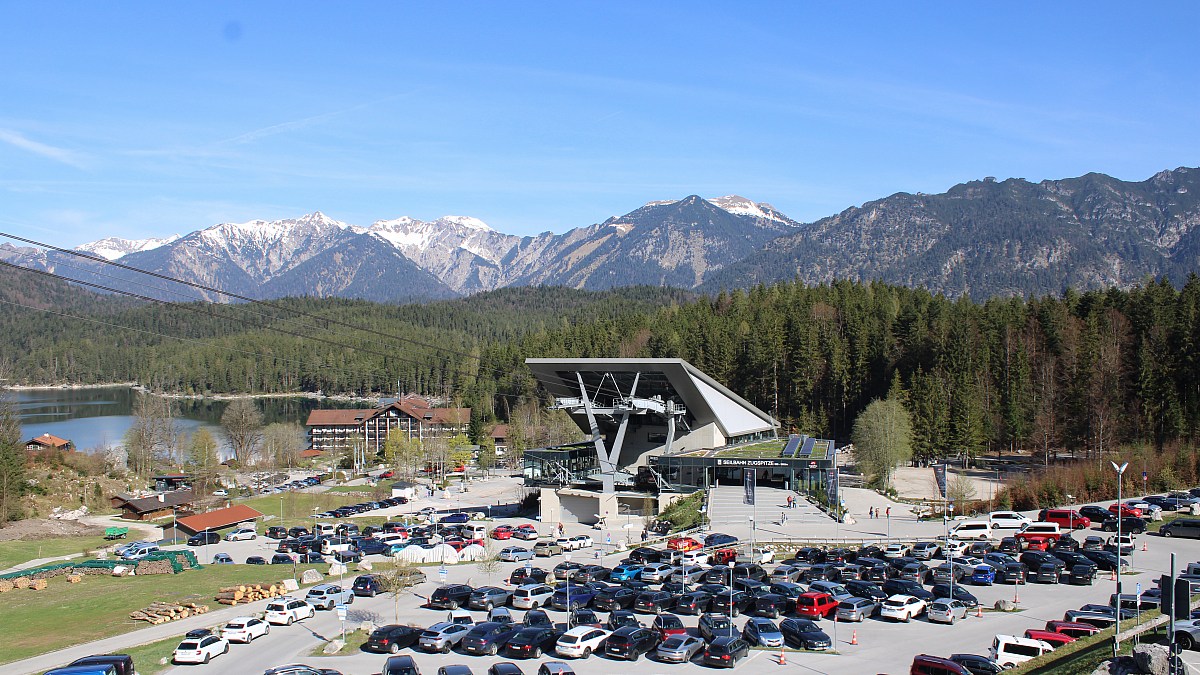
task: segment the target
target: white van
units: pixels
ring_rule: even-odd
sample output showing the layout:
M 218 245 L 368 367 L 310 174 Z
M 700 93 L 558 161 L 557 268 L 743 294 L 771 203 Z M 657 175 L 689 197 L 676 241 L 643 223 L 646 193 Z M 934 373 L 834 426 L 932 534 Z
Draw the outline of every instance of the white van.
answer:
M 550 586 L 545 584 L 527 584 L 519 587 L 512 592 L 511 601 L 513 607 L 519 609 L 536 609 L 549 604 L 555 590 Z
M 314 523 L 313 534 L 319 536 L 333 536 L 336 530 L 336 526 L 334 523 L 324 522 Z
M 464 538 L 487 539 L 488 531 L 486 525 L 475 523 L 469 523 L 464 525 L 461 531 Z
M 1053 650 L 1053 646 L 1045 641 L 1007 635 L 996 635 L 988 655 L 1003 668 L 1009 668 L 1031 660 L 1045 653 Z
M 1040 521 L 1031 523 L 1022 528 L 1018 533 L 1034 535 L 1040 535 L 1061 536 L 1062 532 L 1060 524 L 1056 522 L 1044 522 Z
M 988 521 L 968 521 L 960 521 L 950 533 L 950 537 L 961 540 L 969 539 L 978 540 L 988 540 L 993 538 L 994 532 L 994 527 L 992 523 Z

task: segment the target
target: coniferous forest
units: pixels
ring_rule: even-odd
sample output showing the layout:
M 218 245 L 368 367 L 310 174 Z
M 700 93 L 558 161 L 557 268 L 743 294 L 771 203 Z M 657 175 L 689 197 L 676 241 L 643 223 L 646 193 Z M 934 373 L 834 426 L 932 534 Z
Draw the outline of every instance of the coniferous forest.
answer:
M 22 384 L 86 384 L 135 381 L 157 391 L 181 394 L 318 391 L 333 395 L 415 391 L 472 406 L 482 422 L 509 417 L 515 405 L 537 405 L 541 395 L 522 362 L 529 357 L 671 357 L 684 358 L 782 421 L 785 429 L 847 440 L 856 415 L 873 399 L 898 396 L 912 413 L 915 460 L 1022 449 L 1048 458 L 1063 453 L 1092 456 L 1123 443 L 1140 442 L 1157 447 L 1200 439 L 1200 277 L 1191 275 L 1181 289 L 1153 279 L 1138 287 L 1036 298 L 950 299 L 921 290 L 875 283 L 841 283 L 812 287 L 793 282 L 709 296 L 647 286 L 592 293 L 561 288 L 512 288 L 450 301 L 400 306 L 336 299 L 288 299 L 269 305 L 142 304 L 63 288 L 62 282 L 0 269 L 0 377 Z

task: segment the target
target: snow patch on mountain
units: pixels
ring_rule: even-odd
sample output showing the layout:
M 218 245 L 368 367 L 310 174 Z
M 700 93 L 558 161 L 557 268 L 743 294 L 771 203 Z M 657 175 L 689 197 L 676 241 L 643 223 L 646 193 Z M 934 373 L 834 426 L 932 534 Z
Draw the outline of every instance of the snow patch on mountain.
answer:
M 174 234 L 165 238 L 152 238 L 133 240 L 116 237 L 110 237 L 76 246 L 75 250 L 87 253 L 112 261 L 134 252 L 149 251 L 172 243 L 179 239 L 182 235 Z
M 771 205 L 766 203 L 756 203 L 749 199 L 736 195 L 730 195 L 721 197 L 711 198 L 707 200 L 716 206 L 732 214 L 749 216 L 789 224 L 793 224 L 790 220 Z

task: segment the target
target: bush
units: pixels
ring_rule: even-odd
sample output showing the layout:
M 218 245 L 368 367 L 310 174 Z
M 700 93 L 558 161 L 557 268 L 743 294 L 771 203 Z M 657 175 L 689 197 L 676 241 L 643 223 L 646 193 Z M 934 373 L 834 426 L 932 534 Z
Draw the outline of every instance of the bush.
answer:
M 688 529 L 699 526 L 702 521 L 703 515 L 700 511 L 703 500 L 703 491 L 698 491 L 675 502 L 660 514 L 659 519 L 669 521 L 672 525 L 672 530 L 679 530 Z

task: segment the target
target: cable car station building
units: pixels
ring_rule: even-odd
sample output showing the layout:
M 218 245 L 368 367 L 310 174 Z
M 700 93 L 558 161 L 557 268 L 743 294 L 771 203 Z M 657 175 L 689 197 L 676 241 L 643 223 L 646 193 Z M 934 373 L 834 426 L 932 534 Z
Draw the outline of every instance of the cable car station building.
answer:
M 555 398 L 551 408 L 565 410 L 589 439 L 572 445 L 527 450 L 524 455 L 525 485 L 541 488 L 541 521 L 595 523 L 603 519 L 615 525 L 624 517 L 656 515 L 678 497 L 717 485 L 741 485 L 745 471 L 755 471 L 757 483 L 804 492 L 823 485 L 836 462 L 833 442 L 800 436 L 780 439 L 776 420 L 682 359 L 527 359 L 526 363 L 540 384 Z

